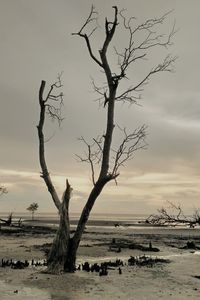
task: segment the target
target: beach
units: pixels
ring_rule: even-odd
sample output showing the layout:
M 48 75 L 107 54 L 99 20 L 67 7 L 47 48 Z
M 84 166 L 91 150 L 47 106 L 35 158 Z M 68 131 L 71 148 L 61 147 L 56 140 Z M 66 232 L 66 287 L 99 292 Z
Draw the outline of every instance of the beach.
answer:
M 52 299 L 56 300 L 73 299 L 83 300 L 90 299 L 124 299 L 147 300 L 163 299 L 184 300 L 189 299 L 194 300 L 199 299 L 200 294 L 199 281 L 200 249 L 186 249 L 187 241 L 194 242 L 196 246 L 200 247 L 200 228 L 191 229 L 184 227 L 158 227 L 148 226 L 137 221 L 130 223 L 130 220 L 119 220 L 116 227 L 116 219 L 102 220 L 94 217 L 87 225 L 77 256 L 77 266 L 87 261 L 89 264 L 120 260 L 125 263 L 121 268 L 121 275 L 118 268 L 109 268 L 107 276 L 100 276 L 95 272 L 77 271 L 73 274 L 52 275 L 44 273 L 45 266 L 32 266 L 22 269 L 13 269 L 9 267 L 0 268 L 0 292 L 2 300 L 15 299 L 39 299 L 43 300 Z M 35 221 L 26 220 L 23 224 L 28 229 L 24 231 L 17 228 L 1 229 L 0 250 L 0 259 L 39 261 L 45 259 L 44 244 L 48 246 L 52 241 L 56 231 L 57 225 L 56 219 L 46 218 L 39 218 Z M 163 258 L 170 261 L 166 263 L 159 263 L 152 266 L 132 266 L 128 265 L 129 256 L 138 257 L 145 256 Z M 143 250 L 129 248 L 130 244 L 143 245 Z M 149 247 L 149 243 L 160 252 L 146 251 L 144 249 Z M 120 253 L 111 248 L 114 238 L 114 245 L 120 245 Z M 76 226 L 75 218 L 70 229 Z

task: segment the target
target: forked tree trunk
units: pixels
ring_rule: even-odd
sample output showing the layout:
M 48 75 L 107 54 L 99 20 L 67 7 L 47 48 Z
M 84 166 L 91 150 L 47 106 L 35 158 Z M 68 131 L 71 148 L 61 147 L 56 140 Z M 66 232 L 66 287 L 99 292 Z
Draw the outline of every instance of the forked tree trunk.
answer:
M 97 181 L 97 182 L 91 192 L 87 202 L 84 208 L 76 230 L 74 236 L 70 238 L 70 228 L 68 212 L 68 205 L 70 196 L 66 197 L 67 191 L 63 197 L 62 206 L 60 212 L 60 222 L 59 227 L 48 257 L 48 268 L 47 272 L 56 274 L 64 271 L 67 272 L 74 272 L 76 269 L 76 260 L 77 252 L 85 226 L 88 220 L 90 212 L 97 198 L 101 192 L 104 186 L 110 179 L 110 177 L 105 178 L 107 179 Z
M 65 267 L 65 271 L 68 272 L 74 272 L 76 269 L 76 261 L 77 251 L 87 222 L 91 211 L 96 200 L 97 199 L 106 183 L 111 180 L 110 176 L 106 176 L 105 178 L 101 179 L 98 180 L 92 190 L 86 203 L 85 207 L 84 207 L 80 218 L 75 232 L 73 237 L 71 238 L 70 238 L 68 250 L 66 253 Z
M 154 37 L 146 36 L 139 46 L 134 47 L 134 33 L 140 31 L 145 32 L 152 29 L 153 25 L 161 24 L 165 18 L 166 14 L 161 18 L 153 20 L 148 20 L 139 26 L 133 31 L 130 25 L 131 17 L 127 22 L 121 13 L 125 29 L 128 29 L 130 37 L 128 46 L 122 54 L 116 52 L 119 59 L 119 65 L 121 72 L 117 75 L 111 69 L 110 64 L 107 58 L 107 50 L 114 35 L 118 22 L 118 8 L 113 6 L 115 13 L 113 22 L 105 20 L 105 31 L 106 35 L 102 46 L 99 51 L 100 59 L 94 55 L 90 42 L 90 37 L 95 30 L 95 27 L 89 35 L 84 32 L 87 25 L 96 20 L 96 13 L 93 6 L 92 7 L 89 16 L 79 31 L 73 34 L 85 39 L 85 40 L 90 57 L 98 64 L 105 74 L 107 86 L 103 95 L 101 88 L 95 87 L 95 90 L 105 97 L 104 107 L 107 107 L 107 118 L 105 134 L 103 136 L 104 140 L 103 147 L 97 142 L 101 152 L 101 164 L 98 179 L 95 184 L 94 173 L 94 160 L 89 148 L 88 159 L 82 161 L 88 161 L 91 165 L 93 182 L 94 186 L 89 196 L 86 204 L 83 210 L 73 237 L 70 237 L 70 229 L 68 211 L 68 207 L 70 196 L 70 187 L 68 183 L 61 203 L 54 186 L 46 164 L 45 157 L 44 137 L 43 130 L 46 112 L 60 123 L 62 119 L 59 114 L 60 110 L 51 102 L 53 101 L 62 104 L 62 93 L 58 94 L 54 93 L 54 89 L 62 87 L 60 76 L 58 78 L 58 82 L 52 84 L 46 97 L 44 97 L 45 81 L 41 82 L 39 94 L 40 114 L 40 118 L 38 127 L 39 147 L 39 155 L 42 172 L 41 177 L 43 178 L 55 204 L 60 214 L 60 224 L 48 258 L 48 270 L 53 273 L 58 273 L 62 271 L 72 272 L 75 271 L 76 255 L 79 244 L 91 211 L 96 200 L 107 182 L 116 179 L 118 175 L 117 171 L 120 165 L 131 158 L 134 151 L 140 148 L 137 143 L 145 136 L 138 137 L 138 141 L 126 149 L 126 143 L 130 142 L 131 136 L 134 141 L 135 134 L 126 136 L 118 151 L 117 151 L 113 169 L 110 169 L 110 156 L 113 132 L 114 128 L 114 116 L 115 100 L 135 102 L 136 97 L 131 95 L 132 92 L 138 92 L 153 74 L 162 71 L 172 71 L 169 67 L 172 62 L 177 58 L 166 57 L 163 63 L 154 68 L 137 84 L 129 88 L 116 97 L 116 93 L 120 80 L 126 77 L 126 71 L 130 65 L 137 60 L 145 57 L 146 53 L 138 55 L 134 52 L 140 50 L 144 51 L 155 46 L 165 46 L 170 45 L 171 39 L 174 33 L 174 30 L 169 34 L 167 42 L 158 41 L 159 35 Z M 93 156 L 98 158 L 98 151 Z
M 68 211 L 69 199 L 70 201 L 71 188 L 67 181 L 67 185 L 66 190 L 64 193 L 62 202 L 60 210 L 60 218 L 59 227 L 52 245 L 47 261 L 48 265 L 47 272 L 52 273 L 59 273 L 63 272 L 65 268 L 66 258 L 71 247 L 69 246 L 71 245 L 70 240 L 70 228 Z

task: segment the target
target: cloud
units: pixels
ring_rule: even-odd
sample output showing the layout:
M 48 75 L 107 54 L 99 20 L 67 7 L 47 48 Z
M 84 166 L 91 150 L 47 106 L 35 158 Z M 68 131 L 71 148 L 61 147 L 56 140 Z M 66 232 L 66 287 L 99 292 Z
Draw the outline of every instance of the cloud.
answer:
M 98 103 L 94 101 L 97 97 L 92 91 L 90 76 L 94 77 L 97 84 L 105 81 L 104 76 L 90 58 L 83 42 L 70 34 L 80 27 L 93 2 L 61 1 L 59 4 L 43 0 L 38 11 L 38 0 L 28 4 L 24 1 L 12 2 L 4 1 L 0 13 L 1 56 L 0 61 L 3 71 L 0 76 L 1 102 L 0 120 L 1 136 L 0 176 L 3 183 L 8 186 L 9 192 L 3 199 L 8 199 L 7 203 L 2 200 L 4 209 L 15 206 L 19 210 L 26 206 L 26 202 L 36 198 L 43 210 L 54 210 L 50 197 L 40 175 L 40 169 L 38 159 L 38 143 L 36 127 L 39 115 L 38 98 L 38 89 L 42 79 L 47 80 L 47 85 L 52 83 L 60 71 L 64 70 L 63 79 L 63 92 L 65 96 L 65 105 L 62 110 L 65 117 L 61 130 L 49 122 L 45 128 L 46 138 L 56 133 L 53 139 L 45 145 L 48 166 L 60 196 L 65 188 L 65 180 L 68 178 L 74 190 L 71 208 L 78 212 L 82 207 L 92 186 L 88 166 L 75 163 L 75 153 L 80 154 L 86 149 L 76 139 L 82 135 L 89 140 L 105 131 L 106 110 L 98 107 Z M 174 37 L 174 45 L 168 50 L 179 57 L 175 67 L 177 71 L 173 74 L 165 72 L 151 78 L 142 95 L 141 106 L 130 106 L 116 102 L 115 123 L 132 131 L 143 124 L 148 124 L 147 141 L 149 145 L 147 151 L 138 151 L 133 160 L 128 163 L 126 168 L 122 168 L 118 186 L 111 184 L 106 188 L 97 203 L 96 211 L 114 210 L 119 211 L 128 211 L 130 206 L 134 211 L 151 210 L 160 205 L 167 199 L 181 200 L 188 208 L 190 203 L 197 205 L 200 162 L 200 138 L 199 71 L 197 60 L 200 50 L 200 44 L 198 39 L 200 22 L 199 16 L 200 2 L 194 1 L 193 5 L 186 0 L 166 1 L 161 4 L 156 0 L 138 0 L 134 1 L 124 0 L 123 7 L 127 7 L 127 14 L 137 16 L 136 23 L 149 17 L 159 16 L 174 7 L 174 11 L 162 29 L 167 32 L 173 25 L 174 17 L 180 30 Z M 143 61 L 131 68 L 124 85 L 120 83 L 120 89 L 135 83 L 167 54 L 166 49 L 157 48 L 148 61 Z M 99 23 L 104 22 L 104 15 L 112 16 L 111 2 L 93 0 L 100 17 Z M 103 25 L 93 38 L 92 45 L 97 56 L 104 34 Z M 125 44 L 126 38 L 121 30 L 115 40 L 122 48 Z M 120 136 L 115 125 L 113 142 L 116 146 L 119 142 Z M 109 58 L 113 67 L 117 61 L 110 51 Z M 121 8 L 121 1 L 117 0 L 116 2 Z

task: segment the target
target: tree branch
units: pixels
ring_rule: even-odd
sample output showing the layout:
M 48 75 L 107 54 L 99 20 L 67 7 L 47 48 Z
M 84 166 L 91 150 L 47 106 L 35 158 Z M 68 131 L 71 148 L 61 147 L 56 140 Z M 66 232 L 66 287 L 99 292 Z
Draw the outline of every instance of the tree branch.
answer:
M 155 224 L 164 225 L 164 224 L 171 225 L 175 226 L 179 224 L 187 224 L 191 227 L 195 226 L 196 224 L 200 225 L 200 212 L 197 210 L 195 210 L 193 216 L 191 217 L 186 217 L 184 214 L 182 209 L 180 205 L 176 205 L 173 203 L 169 201 L 167 201 L 169 205 L 168 209 L 163 207 L 160 209 L 158 209 L 158 214 L 154 214 L 149 216 L 146 221 L 147 222 L 151 224 Z
M 93 16 L 97 14 L 97 12 L 95 10 L 94 6 L 92 5 L 89 15 L 85 22 L 79 31 L 75 33 L 72 33 L 72 35 L 77 35 L 85 39 L 86 44 L 90 55 L 93 60 L 101 67 L 102 67 L 102 65 L 101 63 L 96 57 L 93 53 L 92 47 L 91 46 L 90 39 L 89 39 L 93 33 L 94 33 L 97 28 L 98 27 L 93 28 L 90 34 L 84 33 L 83 32 L 84 30 L 88 25 L 89 24 L 95 21 L 97 21 L 97 18 Z
M 122 11 L 119 13 L 123 21 L 124 28 L 128 31 L 129 37 L 128 45 L 125 48 L 123 52 L 119 52 L 115 46 L 115 52 L 118 57 L 118 64 L 120 69 L 120 73 L 115 76 L 118 80 L 118 81 L 126 77 L 126 72 L 131 65 L 137 61 L 143 60 L 147 58 L 148 53 L 147 51 L 151 48 L 158 47 L 158 46 L 167 48 L 172 45 L 172 39 L 176 32 L 174 24 L 168 35 L 158 34 L 154 29 L 155 26 L 163 24 L 166 18 L 171 12 L 171 11 L 158 18 L 153 19 L 149 19 L 135 28 L 134 29 L 132 25 L 132 21 L 136 18 L 132 17 L 127 20 Z M 162 63 L 158 65 L 154 68 L 145 76 L 143 80 L 134 86 L 130 87 L 125 91 L 115 98 L 119 101 L 127 101 L 131 103 L 137 103 L 137 100 L 141 98 L 141 93 L 139 96 L 130 94 L 133 92 L 138 92 L 138 88 L 146 84 L 152 75 L 161 71 L 172 71 L 172 65 L 178 57 L 172 57 L 168 54 Z M 135 38 L 137 33 L 144 37 L 138 44 Z
M 102 137 L 93 138 L 93 143 L 91 144 L 89 144 L 82 136 L 79 140 L 83 142 L 86 146 L 87 148 L 87 152 L 85 153 L 85 157 L 82 157 L 78 155 L 76 155 L 80 162 L 85 162 L 90 164 L 93 185 L 95 185 L 96 181 L 95 180 L 95 164 L 99 164 L 102 158 L 102 151 L 103 153 L 102 144 Z
M 126 128 L 123 129 L 124 138 L 119 146 L 118 150 L 114 150 L 112 151 L 116 154 L 113 158 L 114 162 L 112 173 L 113 176 L 119 175 L 118 172 L 119 168 L 124 165 L 124 163 L 132 159 L 133 159 L 135 152 L 141 149 L 146 149 L 147 145 L 145 141 L 146 133 L 147 126 L 143 125 L 138 129 L 134 130 L 134 132 L 127 135 Z
M 46 99 L 44 99 L 44 92 L 46 83 L 45 81 L 41 81 L 41 85 L 39 90 L 39 94 L 40 114 L 39 124 L 37 127 L 38 131 L 39 145 L 39 157 L 40 165 L 42 170 L 41 177 L 43 178 L 50 193 L 54 202 L 54 203 L 58 210 L 60 209 L 61 203 L 58 196 L 54 186 L 52 182 L 51 177 L 48 170 L 45 157 L 44 136 L 43 130 L 45 121 L 45 116 L 47 104 L 46 104 L 49 99 L 49 98 L 54 87 L 56 87 L 56 84 L 52 85 L 49 92 L 48 93 Z
M 143 91 L 143 86 L 147 84 L 151 76 L 159 72 L 164 72 L 164 71 L 168 72 L 172 72 L 173 70 L 173 64 L 176 60 L 178 58 L 177 56 L 173 57 L 171 55 L 167 55 L 162 63 L 159 64 L 155 67 L 139 82 L 134 86 L 129 87 L 126 91 L 122 92 L 121 94 L 116 96 L 116 100 L 120 100 L 127 101 L 127 99 L 130 103 L 132 102 L 136 102 L 136 100 L 141 98 L 141 95 L 137 96 L 132 95 L 131 93 L 134 92 L 138 92 L 136 93 Z
M 116 6 L 113 6 L 114 12 L 114 21 L 108 21 L 107 17 L 105 20 L 105 37 L 101 49 L 99 50 L 100 60 L 93 54 L 89 38 L 91 35 L 84 33 L 87 25 L 97 19 L 94 16 L 95 13 L 93 5 L 90 13 L 84 24 L 78 32 L 73 34 L 85 39 L 87 48 L 90 56 L 101 68 L 106 77 L 106 87 L 100 88 L 93 83 L 94 90 L 100 95 L 100 100 L 104 98 L 104 106 L 107 110 L 107 117 L 105 134 L 103 136 L 103 145 L 94 139 L 95 144 L 98 148 L 98 153 L 102 153 L 100 171 L 96 181 L 94 177 L 94 168 L 95 162 L 98 156 L 92 149 L 92 145 L 83 140 L 87 147 L 87 152 L 84 158 L 78 156 L 80 160 L 89 163 L 91 168 L 93 184 L 94 185 L 81 214 L 73 239 L 74 248 L 77 249 L 90 213 L 97 198 L 98 198 L 104 187 L 110 180 L 115 180 L 119 174 L 118 169 L 128 160 L 132 158 L 136 150 L 144 149 L 146 145 L 144 139 L 146 134 L 145 131 L 146 127 L 144 126 L 130 134 L 127 134 L 124 128 L 125 137 L 117 150 L 114 150 L 114 166 L 110 168 L 111 161 L 110 156 L 112 151 L 111 147 L 114 127 L 114 120 L 115 104 L 116 100 L 120 100 L 132 102 L 132 100 L 136 101 L 140 96 L 136 95 L 132 95 L 132 92 L 138 93 L 152 75 L 161 71 L 171 71 L 171 64 L 175 59 L 168 55 L 163 62 L 154 68 L 139 82 L 117 96 L 117 90 L 121 79 L 126 77 L 126 72 L 129 66 L 135 62 L 145 59 L 148 48 L 156 46 L 161 43 L 165 43 L 159 40 L 161 36 L 150 34 L 151 29 L 155 25 L 163 22 L 167 14 L 158 19 L 150 19 L 133 31 L 130 25 L 132 18 L 126 23 L 124 18 L 124 28 L 129 30 L 129 44 L 122 53 L 118 53 L 118 57 L 120 69 L 119 74 L 114 73 L 108 60 L 108 49 L 112 41 L 118 22 L 118 10 Z M 135 44 L 134 37 L 136 31 L 145 31 L 146 34 L 143 40 L 143 44 L 140 39 L 138 45 Z M 165 44 L 170 44 L 172 32 Z M 94 34 L 95 27 L 90 34 Z M 141 48 L 147 47 L 146 50 Z
M 54 90 L 58 90 L 63 86 L 61 80 L 62 73 L 60 74 L 59 74 L 56 82 L 51 85 L 46 97 L 43 101 L 43 102 L 45 106 L 45 111 L 48 115 L 53 121 L 56 120 L 60 126 L 63 119 L 61 112 L 61 109 L 63 105 L 63 96 L 64 96 L 62 92 L 60 92 L 57 94 L 55 94 Z

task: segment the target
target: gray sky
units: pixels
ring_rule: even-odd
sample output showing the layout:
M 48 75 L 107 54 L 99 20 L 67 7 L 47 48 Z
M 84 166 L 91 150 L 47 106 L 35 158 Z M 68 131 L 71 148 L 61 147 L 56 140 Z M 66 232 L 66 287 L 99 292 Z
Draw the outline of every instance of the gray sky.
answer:
M 103 132 L 106 111 L 94 101 L 97 97 L 92 91 L 91 77 L 101 84 L 103 78 L 98 67 L 89 57 L 83 40 L 70 34 L 78 30 L 87 16 L 92 2 L 99 13 L 99 23 L 101 27 L 92 39 L 92 43 L 97 54 L 100 48 L 104 31 L 104 16 L 112 17 L 112 5 L 118 5 L 119 9 L 127 8 L 127 16 L 136 16 L 135 25 L 147 19 L 160 16 L 173 9 L 162 28 L 161 32 L 169 33 L 175 20 L 178 31 L 173 40 L 174 44 L 170 49 L 156 49 L 150 59 L 129 70 L 129 83 L 134 83 L 147 73 L 151 67 L 163 60 L 168 52 L 179 56 L 175 68 L 176 72 L 172 74 L 166 72 L 153 77 L 143 93 L 141 106 L 117 104 L 116 115 L 116 123 L 131 130 L 145 123 L 148 127 L 148 150 L 137 152 L 134 159 L 122 171 L 116 187 L 114 183 L 109 184 L 97 202 L 93 212 L 134 213 L 150 213 L 165 204 L 167 200 L 182 204 L 186 211 L 190 212 L 194 207 L 199 207 L 200 187 L 200 138 L 199 69 L 200 37 L 199 33 L 200 23 L 199 13 L 200 9 L 200 0 L 133 0 L 113 1 L 104 0 L 98 1 L 82 0 L 0 0 L 0 35 L 1 47 L 0 64 L 1 68 L 0 79 L 1 98 L 0 123 L 1 148 L 0 163 L 0 182 L 8 187 L 9 193 L 0 199 L 0 211 L 24 211 L 31 202 L 38 202 L 41 212 L 55 210 L 49 195 L 39 175 L 40 169 L 38 161 L 38 146 L 36 126 L 38 122 L 38 90 L 42 78 L 51 84 L 59 72 L 64 71 L 63 78 L 65 101 L 63 112 L 65 118 L 60 131 L 55 124 L 49 124 L 46 132 L 48 137 L 55 133 L 54 137 L 47 145 L 47 157 L 52 176 L 59 193 L 63 192 L 66 176 L 70 181 L 74 190 L 71 205 L 71 212 L 79 212 L 86 200 L 91 184 L 89 166 L 75 162 L 75 153 L 82 154 L 85 147 L 76 139 L 82 135 L 89 139 Z M 113 44 L 123 48 L 127 40 L 119 24 Z M 115 61 L 111 51 L 110 60 L 114 67 Z M 120 138 L 116 131 L 115 142 Z

